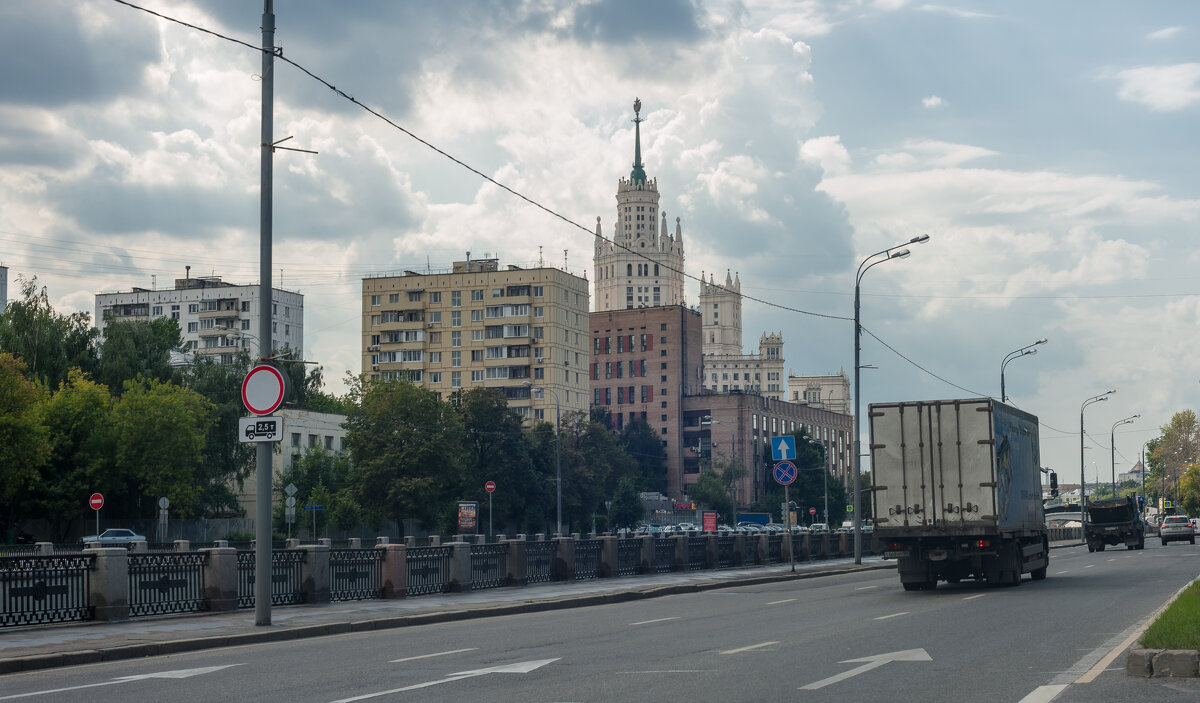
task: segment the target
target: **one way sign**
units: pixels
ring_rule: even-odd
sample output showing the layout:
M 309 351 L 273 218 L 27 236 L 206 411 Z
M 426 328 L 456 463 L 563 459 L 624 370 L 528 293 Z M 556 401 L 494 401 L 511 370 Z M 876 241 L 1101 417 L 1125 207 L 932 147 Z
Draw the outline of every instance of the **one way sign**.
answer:
M 778 461 L 792 460 L 796 459 L 795 437 L 791 435 L 774 437 L 771 439 L 771 443 L 773 460 Z

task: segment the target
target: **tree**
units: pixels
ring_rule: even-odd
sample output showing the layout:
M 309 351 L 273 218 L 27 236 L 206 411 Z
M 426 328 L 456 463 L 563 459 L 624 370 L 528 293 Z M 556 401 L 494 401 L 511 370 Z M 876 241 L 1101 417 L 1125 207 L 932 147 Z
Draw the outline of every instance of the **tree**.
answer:
M 562 490 L 565 527 L 582 531 L 590 526 L 591 515 L 602 511 L 604 498 L 614 494 L 618 483 L 622 478 L 636 476 L 635 462 L 621 447 L 617 438 L 606 425 L 590 419 L 581 412 L 563 414 L 560 426 L 560 435 L 562 458 Z
M 30 279 L 18 278 L 22 299 L 9 302 L 5 311 L 0 314 L 0 352 L 7 352 L 24 361 L 27 377 L 40 380 L 45 388 L 57 388 L 67 377 L 69 368 L 77 367 L 90 374 L 96 367 L 96 342 L 99 332 L 91 326 L 90 317 L 86 312 L 64 316 L 57 314 L 50 305 L 46 288 L 38 290 L 36 277 Z
M 141 376 L 162 381 L 172 380 L 174 370 L 170 362 L 170 352 L 183 344 L 178 322 L 170 317 L 160 317 L 148 322 L 108 320 L 105 329 L 105 337 L 100 346 L 100 358 L 97 379 L 112 389 L 122 389 L 125 382 Z
M 310 367 L 301 360 L 295 350 L 290 349 L 277 354 L 272 363 L 280 369 L 286 377 L 287 389 L 286 403 L 299 409 L 336 414 L 346 414 L 346 400 L 324 393 L 323 366 Z
M 202 462 L 196 471 L 197 481 L 202 490 L 198 500 L 198 509 L 201 514 L 211 517 L 226 515 L 239 509 L 237 495 L 254 466 L 256 451 L 254 444 L 238 442 L 238 420 L 246 414 L 240 395 L 241 383 L 250 367 L 250 357 L 243 351 L 235 355 L 232 364 L 222 364 L 211 355 L 193 355 L 191 363 L 180 372 L 180 384 L 206 398 L 213 405 L 214 419 L 206 434 Z
M 0 353 L 0 527 L 6 531 L 28 516 L 32 505 L 30 498 L 39 487 L 41 469 L 50 457 L 50 431 L 40 422 L 39 405 L 44 393 L 39 385 L 27 378 L 28 369 L 24 363 L 9 353 Z
M 667 486 L 666 464 L 667 456 L 661 439 L 645 421 L 638 418 L 629 422 L 622 430 L 620 436 L 620 444 L 623 449 L 635 462 L 639 481 L 638 484 L 641 490 L 665 493 Z
M 626 477 L 618 482 L 617 490 L 608 513 L 609 521 L 612 526 L 618 528 L 631 528 L 636 527 L 643 517 L 643 506 L 639 494 L 638 487 L 632 478 Z
M 282 531 L 284 524 L 284 499 L 283 487 L 293 483 L 297 487 L 296 498 L 306 504 L 324 505 L 326 509 L 316 516 L 318 534 L 326 523 L 331 523 L 344 531 L 361 524 L 363 512 L 355 496 L 352 464 L 348 452 L 333 452 L 316 445 L 309 445 L 301 453 L 294 456 L 290 466 L 278 475 L 273 483 L 276 493 L 273 510 L 275 526 Z M 298 526 L 306 529 L 312 525 L 312 516 L 304 515 L 305 521 Z
M 522 528 L 532 527 L 526 520 L 527 515 L 544 509 L 545 477 L 537 475 L 531 457 L 531 441 L 523 431 L 521 418 L 508 407 L 506 397 L 497 389 L 473 388 L 458 395 L 458 408 L 462 418 L 464 458 L 452 499 L 475 500 L 482 506 L 489 502 L 484 485 L 490 479 L 499 486 L 492 498 L 494 527 L 502 529 L 512 525 Z
M 687 496 L 701 506 L 718 512 L 720 521 L 728 522 L 732 517 L 733 506 L 731 497 L 727 489 L 727 482 L 709 467 L 701 470 L 696 482 L 689 487 Z
M 1174 413 L 1169 423 L 1161 428 L 1162 435 L 1151 452 L 1151 458 L 1159 462 L 1163 474 L 1158 475 L 1161 481 L 1164 477 L 1167 497 L 1176 496 L 1177 483 L 1188 465 L 1197 460 L 1200 449 L 1200 429 L 1195 412 L 1190 409 Z

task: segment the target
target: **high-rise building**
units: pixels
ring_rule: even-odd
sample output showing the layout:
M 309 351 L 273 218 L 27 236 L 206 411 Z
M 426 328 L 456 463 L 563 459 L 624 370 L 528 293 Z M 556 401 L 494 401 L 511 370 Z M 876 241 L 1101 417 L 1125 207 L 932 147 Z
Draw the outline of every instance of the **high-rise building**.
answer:
M 180 328 L 184 351 L 217 356 L 222 363 L 231 363 L 235 353 L 245 348 L 253 355 L 272 356 L 277 352 L 292 351 L 298 357 L 303 357 L 304 301 L 302 294 L 277 288 L 272 288 L 272 354 L 262 354 L 257 334 L 262 311 L 259 302 L 260 285 L 232 285 L 215 276 L 194 278 L 176 279 L 171 289 L 148 289 L 136 287 L 130 291 L 96 294 L 95 299 L 95 324 L 103 337 L 106 325 L 114 321 L 132 320 L 146 322 L 162 317 L 175 318 Z
M 635 155 L 629 179 L 619 179 L 617 194 L 617 216 L 609 242 L 604 239 L 601 218 L 597 217 L 594 261 L 595 311 L 603 311 L 684 304 L 684 253 L 680 219 L 676 216 L 673 234 L 668 228 L 667 213 L 661 209 L 656 179 L 648 179 L 641 158 L 640 131 L 640 100 L 635 100 Z
M 742 301 L 740 277 L 728 273 L 724 285 L 715 283 L 710 273 L 708 282 L 700 280 L 700 310 L 703 317 L 703 357 L 705 387 L 716 392 L 753 392 L 777 400 L 786 400 L 786 381 L 784 377 L 783 339 L 781 333 L 763 333 L 760 338 L 758 352 L 754 354 L 742 354 Z
M 789 370 L 788 385 L 791 402 L 805 404 L 843 414 L 851 414 L 850 381 L 843 368 L 837 374 L 817 375 L 799 375 Z
M 551 267 L 528 269 L 512 265 L 501 271 L 498 259 L 486 258 L 454 262 L 451 271 L 370 277 L 362 280 L 362 371 L 373 379 L 406 379 L 422 385 L 444 397 L 458 390 L 475 387 L 499 388 L 512 409 L 526 418 L 554 422 L 554 414 L 588 410 L 588 313 L 588 279 Z

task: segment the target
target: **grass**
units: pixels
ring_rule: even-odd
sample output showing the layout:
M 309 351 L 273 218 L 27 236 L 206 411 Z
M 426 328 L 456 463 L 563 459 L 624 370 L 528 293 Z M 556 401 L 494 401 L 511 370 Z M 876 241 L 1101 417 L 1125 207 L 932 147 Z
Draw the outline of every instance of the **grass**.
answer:
M 1187 649 L 1200 650 L 1200 582 L 1195 582 L 1183 591 L 1179 596 L 1159 617 L 1147 630 L 1140 641 L 1142 647 L 1153 649 Z

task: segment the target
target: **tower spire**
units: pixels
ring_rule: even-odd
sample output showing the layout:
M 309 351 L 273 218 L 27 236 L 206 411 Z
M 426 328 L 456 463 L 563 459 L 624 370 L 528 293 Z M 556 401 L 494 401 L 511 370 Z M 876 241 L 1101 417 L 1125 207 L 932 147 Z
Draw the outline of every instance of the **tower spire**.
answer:
M 646 180 L 646 176 L 641 159 L 640 140 L 640 122 L 644 121 L 640 116 L 640 111 L 641 105 L 640 98 L 636 98 L 633 105 L 635 112 L 635 118 L 633 121 L 635 124 L 635 156 L 630 177 L 631 184 L 645 184 Z

